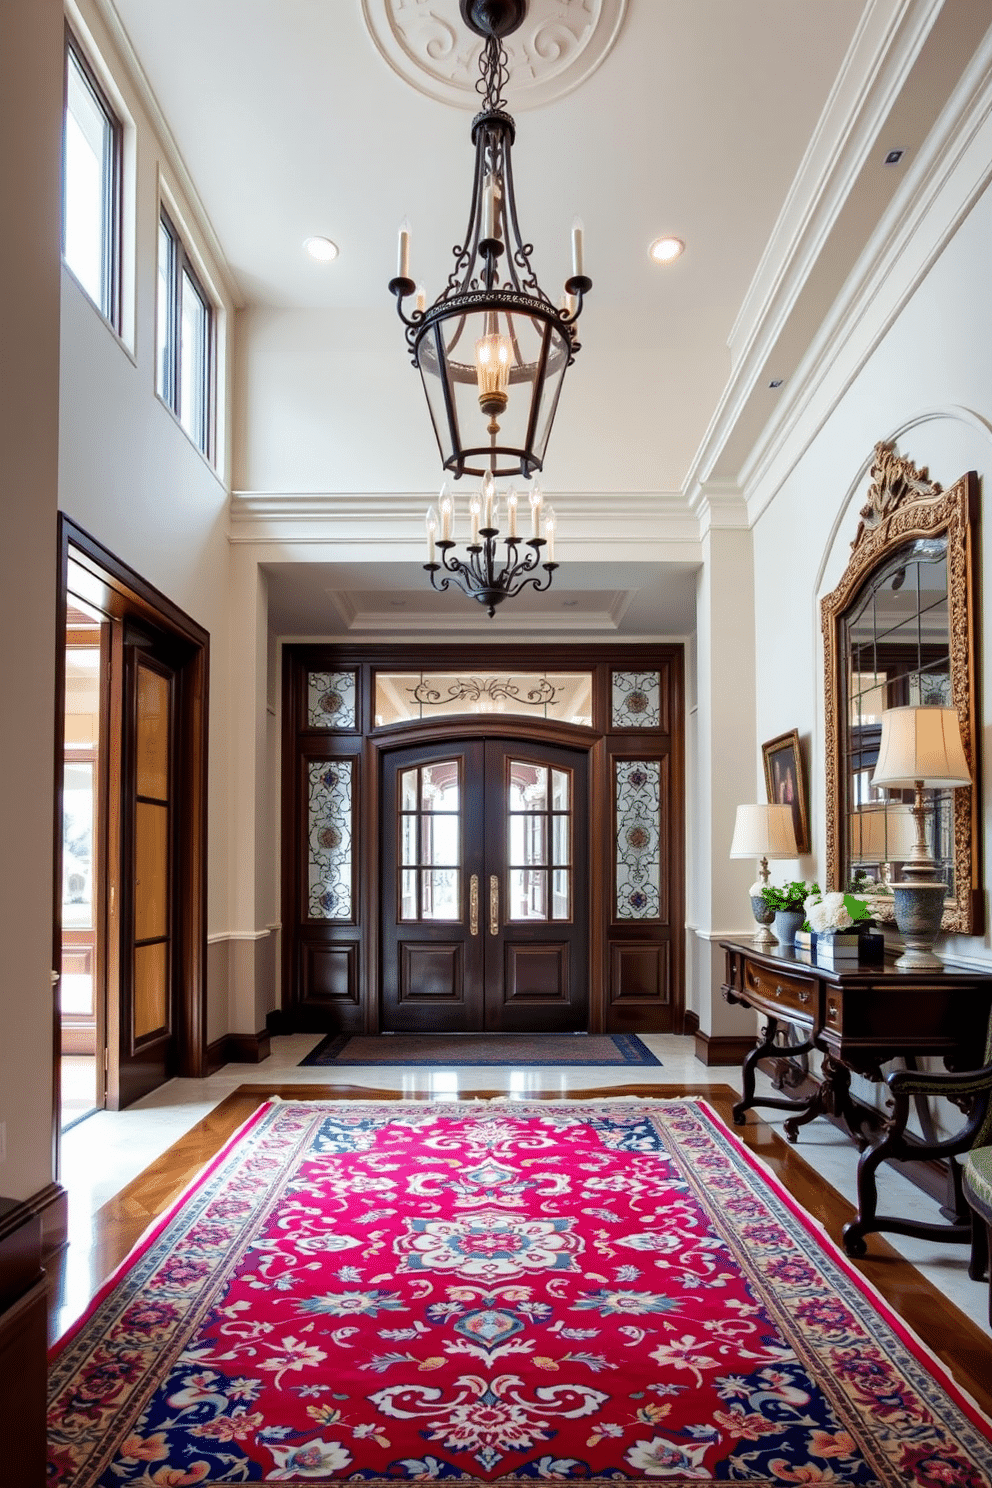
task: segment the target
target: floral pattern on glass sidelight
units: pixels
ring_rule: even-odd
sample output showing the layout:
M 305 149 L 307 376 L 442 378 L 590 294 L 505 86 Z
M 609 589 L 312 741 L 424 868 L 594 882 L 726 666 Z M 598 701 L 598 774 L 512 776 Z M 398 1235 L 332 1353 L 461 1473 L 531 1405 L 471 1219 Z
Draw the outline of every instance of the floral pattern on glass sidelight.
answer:
M 349 760 L 308 762 L 308 914 L 310 919 L 348 921 L 352 919 L 352 832 L 353 762 Z
M 352 671 L 339 672 L 308 672 L 308 727 L 317 729 L 352 730 L 356 728 L 356 674 Z
M 611 726 L 615 728 L 657 728 L 660 724 L 661 709 L 660 686 L 660 674 L 657 670 L 644 672 L 627 672 L 613 671 L 612 676 L 612 703 Z
M 661 864 L 660 859 L 660 765 L 658 761 L 618 761 L 615 765 L 616 873 L 616 918 L 621 919 L 655 920 L 660 914 Z

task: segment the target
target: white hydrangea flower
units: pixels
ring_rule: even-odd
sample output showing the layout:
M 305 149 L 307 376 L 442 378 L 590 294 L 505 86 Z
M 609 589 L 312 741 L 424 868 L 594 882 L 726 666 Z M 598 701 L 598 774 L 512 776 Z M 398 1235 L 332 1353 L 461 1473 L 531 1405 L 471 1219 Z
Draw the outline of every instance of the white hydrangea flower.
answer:
M 813 931 L 818 934 L 846 929 L 855 923 L 845 904 L 843 892 L 834 892 L 806 899 L 804 906 L 806 917 Z

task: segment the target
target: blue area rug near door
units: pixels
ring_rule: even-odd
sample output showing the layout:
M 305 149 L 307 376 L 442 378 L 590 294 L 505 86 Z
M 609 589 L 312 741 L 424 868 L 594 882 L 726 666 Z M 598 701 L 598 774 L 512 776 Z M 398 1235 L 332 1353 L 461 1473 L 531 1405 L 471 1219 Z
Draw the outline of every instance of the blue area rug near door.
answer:
M 330 1035 L 299 1063 L 303 1066 L 504 1066 L 543 1067 L 560 1066 L 661 1066 L 661 1062 L 639 1037 L 631 1035 L 545 1034 L 491 1034 L 437 1035 L 428 1034 Z

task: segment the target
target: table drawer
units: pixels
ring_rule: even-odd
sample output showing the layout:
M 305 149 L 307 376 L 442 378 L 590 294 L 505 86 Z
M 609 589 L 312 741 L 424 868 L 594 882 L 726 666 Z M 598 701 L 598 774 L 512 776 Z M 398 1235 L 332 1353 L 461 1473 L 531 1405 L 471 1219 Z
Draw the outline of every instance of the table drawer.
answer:
M 775 971 L 768 971 L 747 961 L 744 971 L 744 989 L 750 999 L 769 1013 L 798 1014 L 803 1021 L 813 1022 L 817 1008 L 818 981 Z

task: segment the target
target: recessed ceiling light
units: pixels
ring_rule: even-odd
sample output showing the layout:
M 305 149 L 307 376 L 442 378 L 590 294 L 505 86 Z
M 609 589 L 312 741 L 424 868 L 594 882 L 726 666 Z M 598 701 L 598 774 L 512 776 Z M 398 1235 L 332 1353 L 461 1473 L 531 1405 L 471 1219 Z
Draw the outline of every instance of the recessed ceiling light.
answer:
M 407 602 L 401 599 L 390 599 L 389 602 L 390 606 L 400 608 L 405 607 Z
M 887 165 L 894 165 L 900 163 L 905 151 L 901 148 L 897 148 L 889 151 L 885 157 L 883 163 Z
M 665 236 L 657 239 L 651 244 L 648 251 L 651 258 L 657 263 L 668 263 L 679 257 L 684 250 L 685 245 L 683 241 L 675 237 Z
M 778 378 L 770 381 L 768 385 L 770 389 L 777 389 L 783 385 L 784 379 Z
M 329 238 L 321 236 L 311 236 L 305 240 L 304 246 L 310 257 L 317 261 L 327 262 L 337 258 L 339 251 L 338 246 Z
M 563 607 L 577 607 L 578 603 L 577 599 L 572 599 L 568 600 L 563 600 Z

